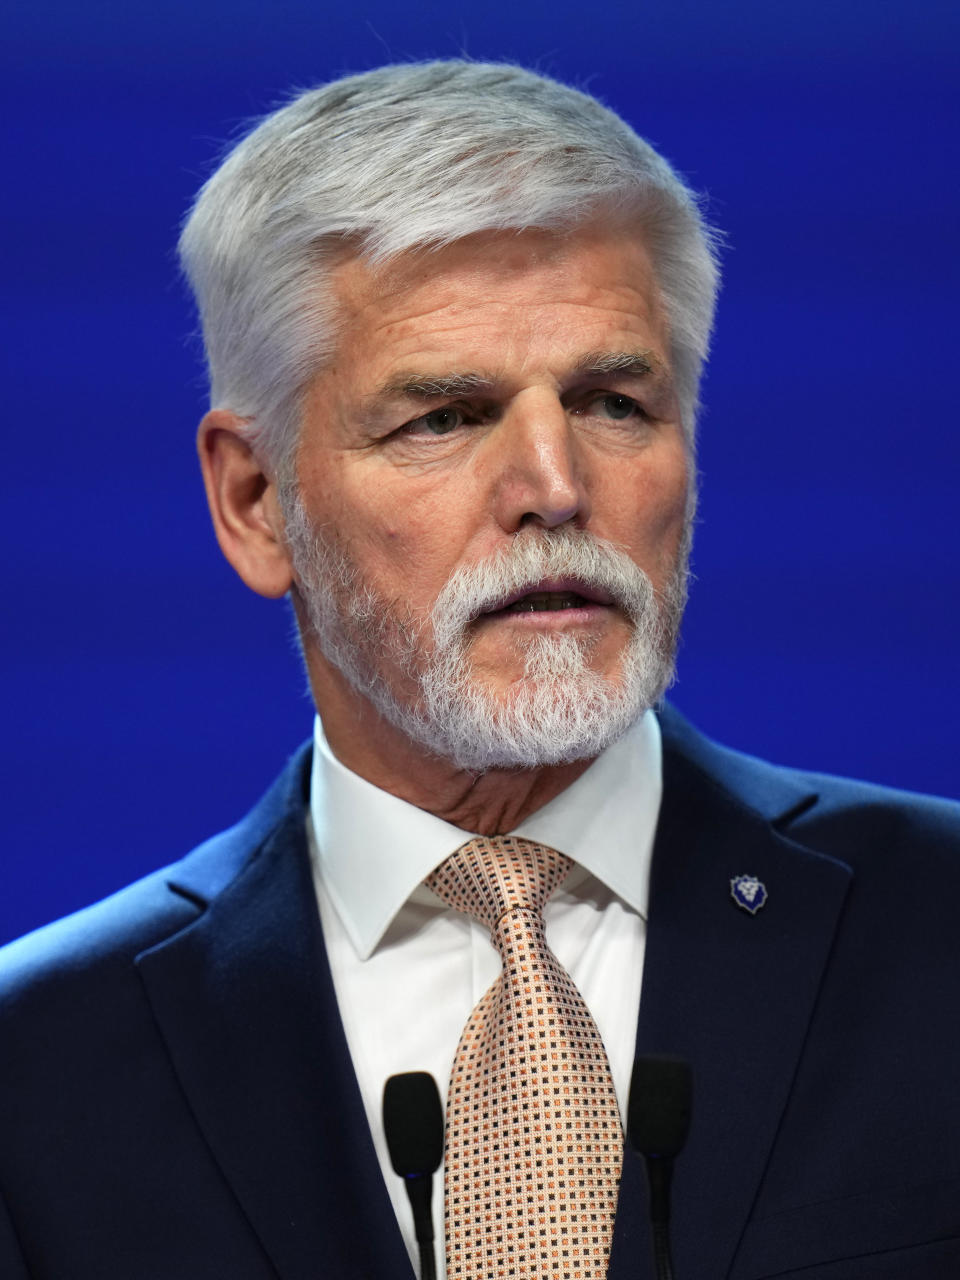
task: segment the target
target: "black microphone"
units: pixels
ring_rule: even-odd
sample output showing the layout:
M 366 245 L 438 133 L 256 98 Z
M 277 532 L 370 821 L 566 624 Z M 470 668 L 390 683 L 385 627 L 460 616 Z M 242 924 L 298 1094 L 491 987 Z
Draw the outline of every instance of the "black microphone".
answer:
M 689 1131 L 692 1094 L 692 1072 L 689 1064 L 681 1058 L 651 1055 L 637 1058 L 634 1063 L 629 1100 L 627 1131 L 632 1147 L 644 1157 L 648 1180 L 655 1269 L 658 1280 L 673 1280 L 669 1232 L 670 1206 L 670 1187 L 674 1159 L 682 1150 Z
M 443 1155 L 444 1119 L 436 1082 L 428 1072 L 408 1072 L 390 1076 L 384 1085 L 382 1115 L 391 1162 L 395 1172 L 403 1178 L 413 1213 L 415 1232 L 420 1254 L 421 1280 L 436 1280 L 432 1210 L 432 1176 L 440 1164 Z

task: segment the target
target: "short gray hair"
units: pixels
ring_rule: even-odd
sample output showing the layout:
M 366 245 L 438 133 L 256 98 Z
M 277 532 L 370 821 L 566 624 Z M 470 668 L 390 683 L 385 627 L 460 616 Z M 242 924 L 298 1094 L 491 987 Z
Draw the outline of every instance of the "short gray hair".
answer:
M 702 215 L 697 198 L 665 159 L 611 111 L 586 94 L 515 65 L 451 60 L 383 67 L 304 92 L 266 118 L 237 144 L 199 192 L 180 239 L 181 262 L 198 301 L 209 368 L 212 406 L 226 408 L 249 422 L 249 436 L 279 475 L 292 477 L 304 387 L 332 353 L 336 332 L 336 303 L 325 274 L 350 251 L 374 265 L 413 247 L 439 247 L 483 230 L 571 229 L 599 215 L 634 222 L 652 258 L 670 330 L 671 352 L 684 427 L 692 443 L 702 362 L 706 358 L 718 284 L 715 236 Z

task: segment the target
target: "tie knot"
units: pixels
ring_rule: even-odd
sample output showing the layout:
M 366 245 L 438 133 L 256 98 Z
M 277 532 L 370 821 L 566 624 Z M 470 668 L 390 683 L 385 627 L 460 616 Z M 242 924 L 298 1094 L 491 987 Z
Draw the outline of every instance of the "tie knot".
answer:
M 525 839 L 508 836 L 478 837 L 462 845 L 426 879 L 426 884 L 448 905 L 481 921 L 494 933 L 502 916 L 514 909 L 527 909 L 540 913 L 545 903 L 570 870 L 572 863 L 570 858 L 549 847 Z

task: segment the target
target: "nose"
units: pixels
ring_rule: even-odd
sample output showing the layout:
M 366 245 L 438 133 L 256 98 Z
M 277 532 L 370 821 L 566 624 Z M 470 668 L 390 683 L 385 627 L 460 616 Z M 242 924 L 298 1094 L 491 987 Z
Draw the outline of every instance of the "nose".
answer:
M 587 523 L 590 513 L 589 491 L 582 448 L 564 407 L 557 398 L 542 394 L 525 401 L 521 396 L 502 422 L 495 441 L 497 478 L 495 512 L 498 522 L 506 532 L 513 533 L 528 525 L 553 528 L 571 521 L 582 527 Z

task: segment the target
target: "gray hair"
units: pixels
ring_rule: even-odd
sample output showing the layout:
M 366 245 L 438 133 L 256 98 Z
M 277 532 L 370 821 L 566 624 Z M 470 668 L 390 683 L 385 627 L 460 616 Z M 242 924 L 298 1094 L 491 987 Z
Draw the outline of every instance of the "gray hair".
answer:
M 693 440 L 701 367 L 707 353 L 718 283 L 715 236 L 701 214 L 697 199 L 666 160 L 612 112 L 586 94 L 517 66 L 453 60 L 381 67 L 303 93 L 265 119 L 236 145 L 199 193 L 180 238 L 181 261 L 200 308 L 214 406 L 228 409 L 248 422 L 248 436 L 279 475 L 292 480 L 303 390 L 334 349 L 337 315 L 328 272 L 351 251 L 373 266 L 413 247 L 439 247 L 483 230 L 572 229 L 593 217 L 606 216 L 635 225 L 651 255 L 667 318 L 681 414 L 689 442 Z

